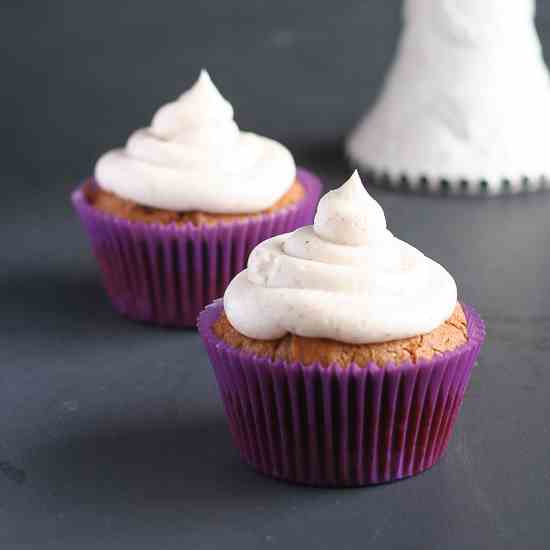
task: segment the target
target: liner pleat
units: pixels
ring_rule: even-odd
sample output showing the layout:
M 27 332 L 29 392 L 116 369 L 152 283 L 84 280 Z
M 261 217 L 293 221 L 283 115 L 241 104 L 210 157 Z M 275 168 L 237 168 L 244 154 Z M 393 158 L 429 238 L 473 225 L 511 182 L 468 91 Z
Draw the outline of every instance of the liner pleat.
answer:
M 164 326 L 190 327 L 195 326 L 198 314 L 209 303 L 221 296 L 233 277 L 245 268 L 248 256 L 254 247 L 264 240 L 278 234 L 288 232 L 312 222 L 322 186 L 317 177 L 303 169 L 298 169 L 297 176 L 306 189 L 305 197 L 298 203 L 277 212 L 239 221 L 206 226 L 149 224 L 130 221 L 103 213 L 88 203 L 81 186 L 72 194 L 72 202 L 90 238 L 93 250 L 99 264 L 105 288 L 116 310 L 131 319 L 150 322 Z
M 211 327 L 224 308 L 220 300 L 204 309 L 199 319 L 198 327 L 214 369 L 233 439 L 243 459 L 263 474 L 297 483 L 322 486 L 360 486 L 391 481 L 418 474 L 434 465 L 445 451 L 474 366 L 485 336 L 484 324 L 472 307 L 464 306 L 468 327 L 468 342 L 456 350 L 442 354 L 430 360 L 380 368 L 373 364 L 362 367 L 353 364 L 348 367 L 312 365 L 275 361 L 233 348 L 215 336 Z

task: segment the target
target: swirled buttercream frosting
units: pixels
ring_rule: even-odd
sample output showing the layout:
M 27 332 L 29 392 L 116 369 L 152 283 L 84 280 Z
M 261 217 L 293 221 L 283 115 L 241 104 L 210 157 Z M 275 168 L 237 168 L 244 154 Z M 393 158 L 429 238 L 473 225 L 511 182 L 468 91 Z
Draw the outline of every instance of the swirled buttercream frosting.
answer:
M 456 282 L 443 267 L 410 245 L 394 237 L 387 227 L 384 212 L 378 203 L 369 195 L 356 172 L 342 187 L 326 194 L 320 201 L 313 226 L 307 226 L 290 233 L 274 237 L 258 245 L 250 255 L 247 268 L 232 281 L 224 294 L 224 306 L 227 317 L 236 330 L 251 338 L 269 340 L 279 338 L 289 333 L 307 337 L 327 338 L 343 342 L 358 344 L 389 341 L 429 333 L 451 317 L 457 301 Z
M 124 148 L 109 151 L 98 160 L 95 169 L 95 179 L 101 187 L 121 197 L 149 207 L 180 211 L 196 210 L 213 213 L 253 213 L 269 208 L 281 198 L 295 181 L 296 167 L 291 153 L 280 143 L 253 133 L 241 131 L 233 119 L 233 108 L 213 84 L 207 72 L 203 70 L 195 84 L 175 101 L 162 106 L 155 114 L 150 127 L 137 130 L 129 138 Z

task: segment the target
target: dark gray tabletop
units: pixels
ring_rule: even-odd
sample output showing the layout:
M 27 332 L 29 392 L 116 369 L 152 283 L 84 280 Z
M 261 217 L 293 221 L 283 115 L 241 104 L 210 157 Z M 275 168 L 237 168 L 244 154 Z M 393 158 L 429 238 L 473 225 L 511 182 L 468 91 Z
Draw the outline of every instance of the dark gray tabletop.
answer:
M 69 205 L 69 192 L 78 179 L 90 173 L 98 153 L 123 141 L 131 129 L 147 122 L 155 108 L 190 84 L 201 65 L 206 65 L 235 107 L 240 124 L 281 139 L 291 146 L 299 162 L 320 173 L 329 188 L 340 183 L 351 172 L 341 153 L 341 139 L 371 100 L 394 47 L 399 22 L 397 2 L 204 2 L 183 3 L 95 2 L 18 3 L 18 8 L 4 7 L 0 25 L 2 68 L 2 166 L 0 308 L 0 548 L 111 549 L 312 548 L 445 549 L 548 549 L 550 534 L 550 376 L 548 366 L 550 319 L 550 193 L 488 200 L 442 199 L 371 190 L 385 208 L 391 230 L 441 262 L 455 275 L 463 300 L 476 306 L 488 324 L 488 336 L 446 456 L 429 473 L 399 483 L 356 490 L 326 490 L 297 487 L 263 478 L 241 464 L 230 440 L 212 372 L 196 332 L 159 329 L 126 321 L 111 310 L 84 235 Z M 549 10 L 541 5 L 539 26 L 550 52 Z

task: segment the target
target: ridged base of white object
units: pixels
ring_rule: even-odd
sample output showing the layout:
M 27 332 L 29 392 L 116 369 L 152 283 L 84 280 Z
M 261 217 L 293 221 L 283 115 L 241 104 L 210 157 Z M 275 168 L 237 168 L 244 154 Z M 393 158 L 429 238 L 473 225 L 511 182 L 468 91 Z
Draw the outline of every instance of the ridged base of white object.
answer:
M 550 177 L 541 176 L 537 178 L 532 178 L 525 177 L 517 179 L 496 181 L 491 183 L 481 179 L 472 181 L 460 178 L 429 178 L 425 176 L 413 176 L 402 173 L 391 173 L 385 170 L 377 170 L 350 157 L 352 165 L 358 165 L 362 174 L 369 183 L 394 190 L 399 191 L 423 194 L 464 197 L 496 197 L 510 195 L 515 195 L 550 190 Z

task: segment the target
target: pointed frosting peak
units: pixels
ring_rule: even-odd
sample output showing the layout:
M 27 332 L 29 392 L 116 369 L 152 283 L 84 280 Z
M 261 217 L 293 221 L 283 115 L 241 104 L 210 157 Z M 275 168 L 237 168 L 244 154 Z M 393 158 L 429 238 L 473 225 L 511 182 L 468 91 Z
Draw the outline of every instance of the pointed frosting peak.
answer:
M 202 126 L 209 122 L 217 124 L 222 123 L 227 124 L 232 122 L 233 116 L 233 107 L 221 94 L 211 79 L 207 71 L 202 69 L 198 78 L 190 89 L 186 91 L 175 101 L 169 103 L 160 108 L 152 119 L 151 130 L 156 136 L 165 139 L 172 139 L 190 127 Z
M 210 84 L 210 85 L 214 86 L 214 85 L 210 76 L 206 68 L 203 67 L 200 71 L 199 76 L 196 82 L 197 83 L 205 82 Z
M 356 200 L 361 200 L 364 196 L 368 194 L 365 188 L 357 170 L 355 170 L 349 179 L 339 188 L 336 191 L 342 198 Z
M 341 187 L 326 194 L 319 203 L 314 224 L 315 232 L 320 236 L 334 243 L 348 245 L 364 245 L 381 236 L 386 230 L 386 222 L 384 213 L 381 207 L 367 192 L 357 171 L 352 175 Z
M 203 68 L 200 72 L 199 76 L 191 88 L 185 92 L 180 96 L 180 100 L 185 99 L 189 100 L 190 96 L 195 96 L 200 97 L 202 101 L 208 101 L 214 104 L 223 104 L 227 107 L 231 108 L 231 114 L 232 112 L 232 108 L 228 101 L 224 98 L 212 80 L 207 70 Z

